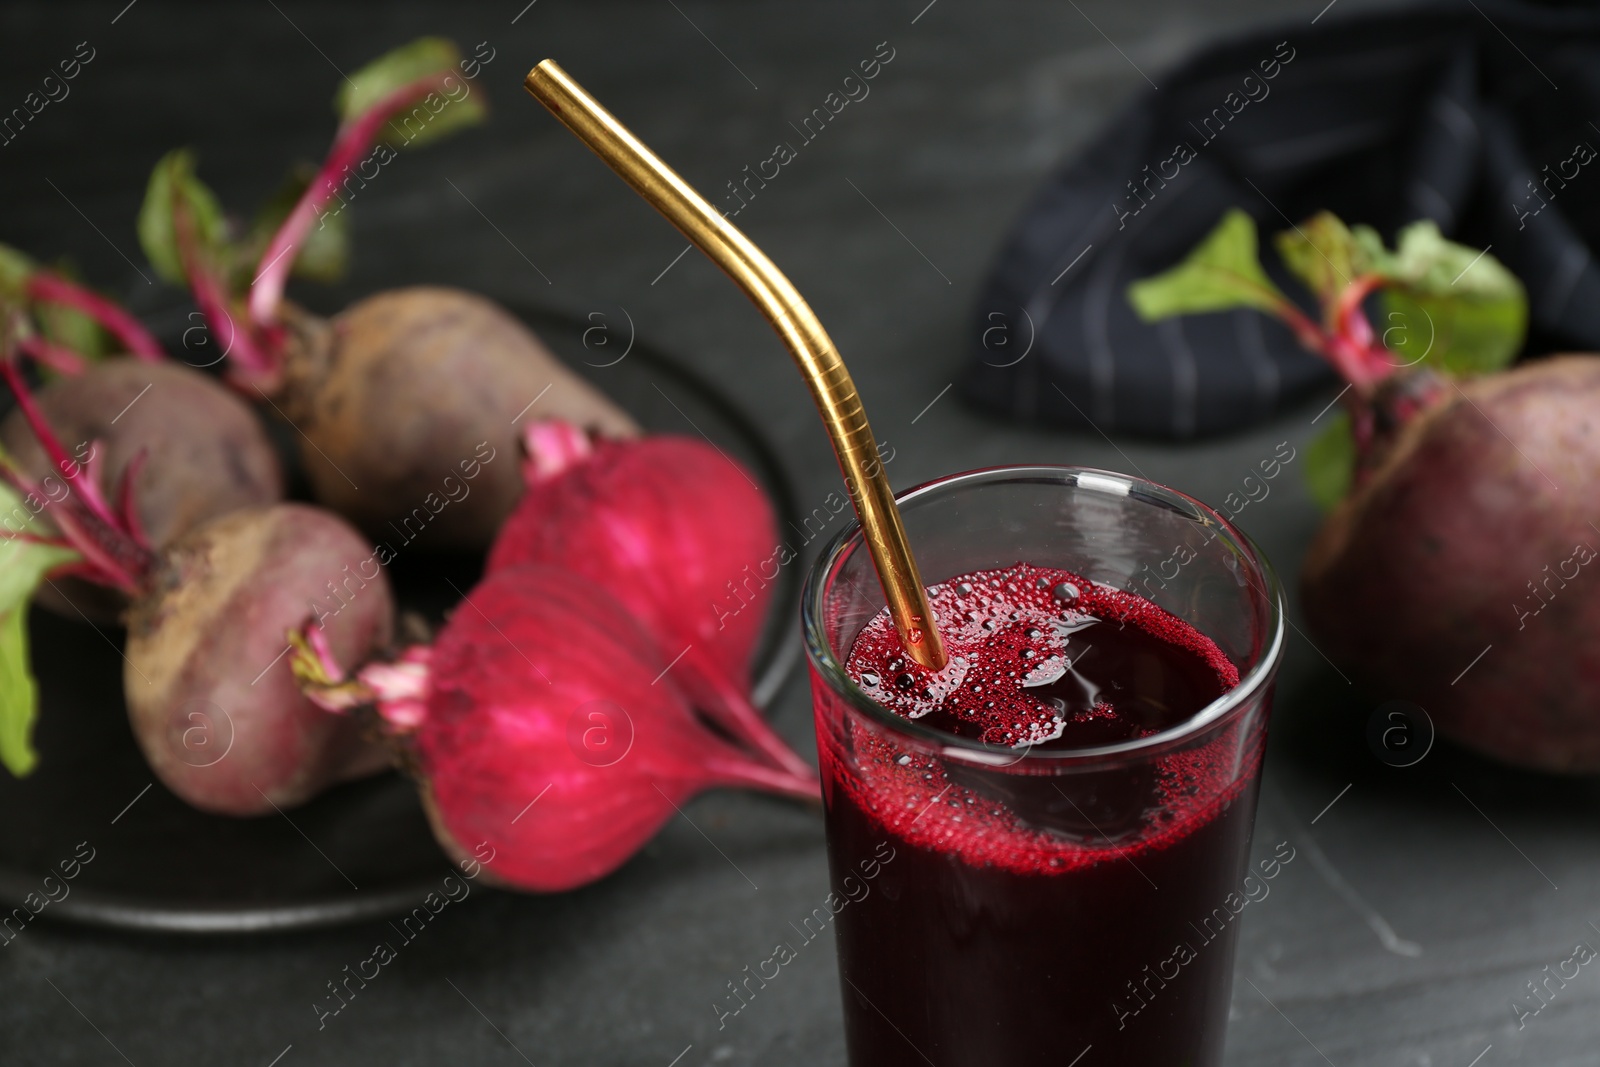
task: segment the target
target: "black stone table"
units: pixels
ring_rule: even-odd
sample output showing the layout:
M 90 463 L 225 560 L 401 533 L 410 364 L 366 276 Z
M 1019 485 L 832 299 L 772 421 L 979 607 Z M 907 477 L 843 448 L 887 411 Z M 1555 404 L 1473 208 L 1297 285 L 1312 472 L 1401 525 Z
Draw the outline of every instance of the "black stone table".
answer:
M 431 32 L 494 50 L 481 83 L 494 98 L 490 125 L 391 163 L 350 206 L 358 253 L 345 293 L 315 294 L 319 303 L 405 282 L 446 282 L 574 313 L 625 306 L 643 335 L 715 378 L 780 443 L 806 501 L 822 502 L 839 482 L 823 433 L 788 357 L 741 294 L 645 207 L 519 89 L 531 63 L 554 55 L 702 190 L 722 190 L 885 41 L 894 54 L 865 99 L 851 105 L 752 199 L 738 220 L 805 292 L 850 361 L 899 487 L 958 469 L 1013 462 L 1071 462 L 1135 471 L 1216 502 L 1285 440 L 1302 454 L 1327 395 L 1265 428 L 1182 448 L 1041 432 L 974 415 L 947 388 L 958 370 L 973 292 L 1001 234 L 1044 171 L 1152 75 L 1207 37 L 1269 18 L 1307 27 L 1326 1 L 1207 0 L 831 3 L 644 2 L 342 5 L 273 0 L 204 4 L 99 0 L 84 4 L 9 3 L 0 13 L 0 110 L 9 110 L 85 40 L 95 55 L 70 88 L 0 151 L 0 238 L 45 257 L 63 256 L 140 306 L 159 302 L 131 226 L 150 166 L 169 147 L 193 144 L 207 180 L 233 204 L 258 201 L 294 157 L 319 158 L 333 129 L 329 101 L 344 72 L 397 43 Z M 840 1002 L 831 944 L 820 938 L 720 1030 L 711 1002 L 827 893 L 822 833 L 816 815 L 766 799 L 721 793 L 695 802 L 622 872 L 586 890 L 547 898 L 488 893 L 447 914 L 320 1032 L 312 1005 L 343 967 L 367 957 L 384 924 L 265 938 L 177 939 L 36 924 L 0 952 L 0 1062 L 7 1064 L 582 1064 L 586 1066 L 841 1063 Z M 1600 942 L 1600 834 L 1594 781 L 1553 782 L 1496 768 L 1442 745 L 1408 770 L 1379 764 L 1363 740 L 1367 717 L 1381 698 L 1356 692 L 1297 634 L 1282 675 L 1256 850 L 1290 840 L 1298 857 L 1243 915 L 1227 1062 L 1237 1065 L 1592 1065 L 1600 1054 L 1600 974 L 1587 966 L 1519 1029 L 1510 1003 L 1579 941 Z M 1240 520 L 1291 580 L 1318 518 L 1293 465 Z M 808 691 L 798 673 L 776 701 L 776 723 L 802 752 L 812 751 Z

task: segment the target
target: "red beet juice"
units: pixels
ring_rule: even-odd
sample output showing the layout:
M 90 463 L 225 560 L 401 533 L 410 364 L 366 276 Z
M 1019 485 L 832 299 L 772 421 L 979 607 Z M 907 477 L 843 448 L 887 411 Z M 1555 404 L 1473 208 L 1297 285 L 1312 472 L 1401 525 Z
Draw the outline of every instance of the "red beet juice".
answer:
M 1220 1062 L 1237 924 L 1225 901 L 1236 900 L 1249 846 L 1264 727 L 1260 716 L 1221 724 L 1182 744 L 1071 767 L 1048 753 L 1120 744 L 1183 725 L 1239 682 L 1238 670 L 1208 637 L 1145 599 L 1061 570 L 1018 564 L 1003 570 L 973 572 L 929 590 L 950 663 L 934 674 L 906 658 L 886 612 L 870 622 L 853 643 L 845 670 L 869 696 L 898 715 L 938 731 L 1009 748 L 1016 758 L 982 751 L 959 758 L 905 742 L 858 719 L 830 729 L 818 707 L 831 862 L 835 883 L 893 847 L 869 894 L 845 907 L 835 919 L 849 1049 L 854 1067 L 1005 1065 L 1200 1067 Z

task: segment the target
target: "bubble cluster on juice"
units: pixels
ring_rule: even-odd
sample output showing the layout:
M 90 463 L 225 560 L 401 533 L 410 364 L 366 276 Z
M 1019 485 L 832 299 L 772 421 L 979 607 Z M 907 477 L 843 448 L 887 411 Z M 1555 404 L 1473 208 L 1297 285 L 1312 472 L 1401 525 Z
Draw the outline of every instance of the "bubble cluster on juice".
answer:
M 968 573 L 930 589 L 930 602 L 950 661 L 939 673 L 922 668 L 905 655 L 887 611 L 874 618 L 856 639 L 846 663 L 847 674 L 874 700 L 908 719 L 949 734 L 1010 748 L 1017 755 L 1008 780 L 980 770 L 967 781 L 952 781 L 944 762 L 860 723 L 851 728 L 852 768 L 826 767 L 831 779 L 887 828 L 915 844 L 957 854 L 970 862 L 1038 873 L 1073 869 L 1175 841 L 1219 811 L 1253 773 L 1258 748 L 1229 726 L 1203 745 L 1167 755 L 1119 780 L 1096 780 L 1051 774 L 1040 756 L 1024 765 L 1029 752 L 1109 745 L 1146 737 L 1187 721 L 1239 682 L 1238 669 L 1209 637 L 1148 600 L 1059 569 L 1020 563 L 1003 569 Z M 1035 809 L 1066 812 L 1064 822 L 1088 828 L 1084 833 L 1061 831 L 1062 818 L 1029 818 L 1017 813 L 1029 806 L 994 796 L 996 788 L 1035 794 L 1049 790 Z M 1105 795 L 1120 790 L 1132 797 L 1133 814 L 1121 813 Z M 1097 825 L 1094 813 L 1113 809 L 1108 828 Z

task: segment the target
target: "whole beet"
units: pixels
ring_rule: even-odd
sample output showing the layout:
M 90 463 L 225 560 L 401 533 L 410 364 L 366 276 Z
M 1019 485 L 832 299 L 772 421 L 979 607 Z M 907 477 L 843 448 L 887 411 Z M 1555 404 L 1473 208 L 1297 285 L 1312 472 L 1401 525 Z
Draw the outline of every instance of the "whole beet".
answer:
M 553 566 L 587 578 L 625 606 L 666 647 L 689 698 L 733 736 L 789 772 L 804 775 L 811 770 L 774 732 L 749 697 L 750 662 L 765 619 L 770 583 L 782 562 L 770 504 L 749 474 L 717 448 L 697 439 L 672 435 L 648 435 L 625 441 L 598 441 L 561 419 L 529 424 L 524 441 L 526 492 L 500 531 L 486 562 L 487 572 L 527 565 Z
M 284 320 L 296 336 L 288 351 L 281 407 L 303 434 L 302 461 L 318 501 L 346 516 L 374 538 L 425 536 L 430 547 L 486 548 L 521 494 L 524 485 L 516 462 L 520 423 L 552 413 L 605 436 L 632 436 L 638 428 L 628 416 L 561 364 L 527 328 L 491 301 L 463 291 L 435 286 L 384 291 L 354 304 L 326 323 L 285 306 Z
M 1319 648 L 1378 697 L 1410 699 L 1425 709 L 1442 734 L 1491 757 L 1540 770 L 1575 773 L 1600 771 L 1600 566 L 1593 565 L 1600 543 L 1595 500 L 1600 476 L 1600 358 L 1566 355 L 1464 383 L 1406 424 L 1362 485 L 1333 511 L 1307 553 L 1302 576 L 1303 607 Z
M 495 53 L 484 43 L 469 60 L 448 40 L 429 36 L 385 54 L 347 77 L 334 106 L 341 119 L 327 154 L 263 243 L 255 230 L 235 240 L 217 220 L 217 200 L 198 179 L 192 152 L 175 150 L 156 164 L 140 215 L 138 232 L 152 263 L 171 281 L 187 281 L 215 339 L 227 339 L 228 378 L 249 400 L 268 403 L 300 429 L 302 459 L 317 500 L 343 514 L 375 539 L 417 540 L 425 547 L 485 550 L 522 490 L 515 465 L 515 426 L 527 418 L 558 416 L 610 437 L 632 435 L 638 429 L 624 413 L 561 364 L 523 325 L 488 300 L 448 287 L 413 287 L 375 294 L 326 322 L 285 303 L 286 286 L 294 272 L 325 279 L 338 273 L 344 256 L 343 215 L 356 173 L 400 146 L 426 131 L 423 141 L 482 120 L 487 111 L 470 83 Z M 431 124 L 428 116 L 442 113 L 447 121 Z M 286 205 L 270 204 L 267 219 Z
M 150 545 L 159 549 L 209 519 L 239 508 L 271 504 L 282 498 L 284 481 L 280 464 L 259 420 L 249 406 L 214 379 L 179 364 L 113 359 L 92 365 L 80 376 L 58 378 L 36 395 L 38 406 L 69 450 L 82 459 L 87 446 L 97 441 L 106 485 L 119 485 L 131 462 L 144 455 L 131 483 L 139 520 Z M 126 600 L 115 591 L 70 579 L 41 587 L 37 602 L 73 619 L 83 613 L 100 621 L 113 621 Z M 0 425 L 0 441 L 21 470 L 37 479 L 59 475 L 20 412 L 14 409 Z
M 579 575 L 550 567 L 514 565 L 491 573 L 469 593 L 426 654 L 399 665 L 370 666 L 361 677 L 375 682 L 378 713 L 406 738 L 436 838 L 453 859 L 491 852 L 484 864 L 494 881 L 525 890 L 551 892 L 575 888 L 609 874 L 641 849 L 693 797 L 713 787 L 740 787 L 814 800 L 820 791 L 815 773 L 795 774 L 764 765 L 719 736 L 699 720 L 666 670 L 669 662 L 650 634 L 608 593 Z
M 387 749 L 362 737 L 354 719 L 325 714 L 302 696 L 287 662 L 285 633 L 315 616 L 331 649 L 352 661 L 361 661 L 389 643 L 395 606 L 385 578 L 376 568 L 372 546 L 338 517 L 308 505 L 284 504 L 236 511 L 195 528 L 168 547 L 150 575 L 149 592 L 135 600 L 129 613 L 124 688 L 135 735 L 154 771 L 181 798 L 203 810 L 232 815 L 262 814 L 303 802 L 329 784 L 371 773 L 388 764 Z

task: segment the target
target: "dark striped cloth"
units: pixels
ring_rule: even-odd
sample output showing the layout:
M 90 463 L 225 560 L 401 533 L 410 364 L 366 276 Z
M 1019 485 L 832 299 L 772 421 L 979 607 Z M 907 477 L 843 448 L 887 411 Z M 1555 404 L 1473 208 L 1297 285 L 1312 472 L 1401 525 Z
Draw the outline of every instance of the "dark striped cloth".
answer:
M 1177 439 L 1228 432 L 1262 420 L 1333 380 L 1330 371 L 1275 321 L 1246 309 L 1144 325 L 1124 298 L 1128 283 L 1171 266 L 1204 236 L 1228 207 L 1239 206 L 1255 217 L 1264 239 L 1321 209 L 1374 226 L 1390 240 L 1403 224 L 1429 217 L 1452 239 L 1491 250 L 1527 284 L 1531 306 L 1529 353 L 1600 348 L 1600 276 L 1590 251 L 1600 232 L 1600 5 L 1544 5 L 1496 0 L 1460 0 L 1340 19 L 1336 7 L 1314 26 L 1302 21 L 1215 45 L 1163 75 L 1042 188 L 1006 241 L 979 300 L 963 393 L 986 410 L 1055 424 Z M 1299 298 L 1305 293 L 1265 247 L 1262 261 L 1284 290 Z

